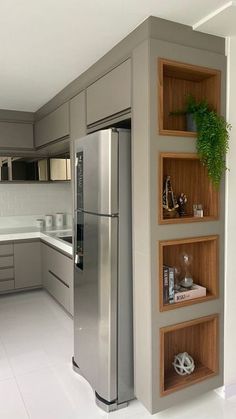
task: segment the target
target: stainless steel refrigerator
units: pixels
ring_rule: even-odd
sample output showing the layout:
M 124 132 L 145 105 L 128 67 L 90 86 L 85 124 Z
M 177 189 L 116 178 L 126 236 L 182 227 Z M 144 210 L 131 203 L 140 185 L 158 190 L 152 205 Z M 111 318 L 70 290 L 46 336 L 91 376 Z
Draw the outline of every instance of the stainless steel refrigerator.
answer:
M 131 144 L 130 131 L 122 129 L 106 129 L 89 135 L 75 141 L 75 160 L 76 164 L 75 177 L 75 196 L 76 196 L 74 245 L 74 356 L 73 361 L 74 369 L 85 377 L 95 391 L 97 404 L 108 412 L 124 406 L 133 398 L 133 337 L 132 314 L 132 255 L 131 232 Z

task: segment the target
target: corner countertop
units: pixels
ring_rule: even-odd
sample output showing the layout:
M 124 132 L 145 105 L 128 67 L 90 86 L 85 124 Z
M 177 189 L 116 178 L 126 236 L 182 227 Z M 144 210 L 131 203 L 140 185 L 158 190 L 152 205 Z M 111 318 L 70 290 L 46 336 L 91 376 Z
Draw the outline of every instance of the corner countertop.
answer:
M 61 237 L 66 236 L 71 236 L 72 232 L 71 227 L 66 226 L 62 229 L 48 230 L 40 230 L 35 227 L 26 227 L 10 228 L 6 228 L 0 229 L 0 242 L 33 239 L 38 238 L 51 245 L 61 250 L 70 256 L 73 254 L 72 248 L 72 244 L 66 242 L 61 239 Z

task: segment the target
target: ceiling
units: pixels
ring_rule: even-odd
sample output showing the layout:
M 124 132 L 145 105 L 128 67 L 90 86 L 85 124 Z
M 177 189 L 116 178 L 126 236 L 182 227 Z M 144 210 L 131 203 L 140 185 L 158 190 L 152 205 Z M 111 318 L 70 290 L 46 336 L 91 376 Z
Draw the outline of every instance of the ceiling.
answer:
M 198 24 L 198 30 L 208 31 L 201 24 L 206 16 L 212 16 L 216 10 L 229 3 L 224 0 L 88 0 L 19 0 L 0 0 L 0 60 L 0 109 L 10 109 L 34 112 L 44 104 L 69 83 L 88 68 L 144 20 L 151 15 L 160 17 L 189 25 Z

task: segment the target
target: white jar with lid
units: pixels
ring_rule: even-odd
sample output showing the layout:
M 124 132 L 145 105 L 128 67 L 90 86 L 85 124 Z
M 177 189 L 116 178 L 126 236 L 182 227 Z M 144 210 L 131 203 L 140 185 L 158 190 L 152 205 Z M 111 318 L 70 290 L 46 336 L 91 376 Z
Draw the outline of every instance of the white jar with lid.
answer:
M 53 220 L 53 216 L 51 215 L 45 215 L 45 223 L 46 229 L 48 229 L 52 228 Z
M 62 228 L 64 224 L 64 213 L 56 213 L 55 218 L 55 224 L 57 228 Z

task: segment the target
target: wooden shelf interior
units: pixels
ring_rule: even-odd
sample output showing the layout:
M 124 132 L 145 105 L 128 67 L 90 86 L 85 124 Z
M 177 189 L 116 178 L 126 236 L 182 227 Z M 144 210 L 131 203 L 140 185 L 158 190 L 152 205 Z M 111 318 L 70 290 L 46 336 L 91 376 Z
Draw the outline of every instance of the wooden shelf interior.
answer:
M 186 194 L 187 198 L 186 211 L 186 217 L 181 217 L 177 220 L 173 219 L 166 219 L 167 222 L 181 222 L 191 221 L 187 219 L 193 216 L 193 204 L 202 204 L 203 208 L 204 217 L 218 218 L 218 192 L 213 186 L 208 176 L 207 169 L 201 164 L 197 154 L 165 153 L 161 153 L 160 158 L 160 219 L 160 223 L 166 222 L 163 216 L 162 201 L 163 187 L 166 176 L 169 175 L 171 179 L 171 183 L 175 196 L 178 197 L 182 192 Z M 200 221 L 199 219 L 195 219 L 196 221 Z
M 160 329 L 161 339 L 161 395 L 163 396 L 205 379 L 218 373 L 218 314 L 210 316 L 168 327 Z M 193 357 L 195 364 L 195 369 L 193 373 L 187 376 L 181 376 L 176 373 L 172 364 L 174 360 L 174 356 L 182 352 L 186 352 Z
M 206 236 L 202 237 L 184 239 L 167 241 L 163 241 L 159 243 L 160 249 L 160 310 L 167 309 L 171 309 L 185 305 L 190 305 L 196 302 L 198 300 L 189 300 L 179 303 L 163 305 L 163 265 L 181 268 L 180 259 L 181 254 L 186 253 L 193 257 L 190 269 L 194 282 L 194 283 L 207 288 L 207 295 L 204 299 L 216 297 L 218 296 L 218 272 L 219 268 L 218 251 L 218 236 Z
M 187 96 L 192 95 L 197 101 L 206 100 L 210 106 L 218 112 L 220 111 L 220 71 L 216 70 L 163 59 L 159 59 L 159 112 L 159 125 L 161 133 L 165 134 L 164 130 L 171 131 L 176 131 L 174 135 L 178 135 L 178 131 L 180 131 L 179 135 L 183 135 L 186 130 L 186 119 L 185 115 L 170 115 L 171 112 L 185 109 Z

